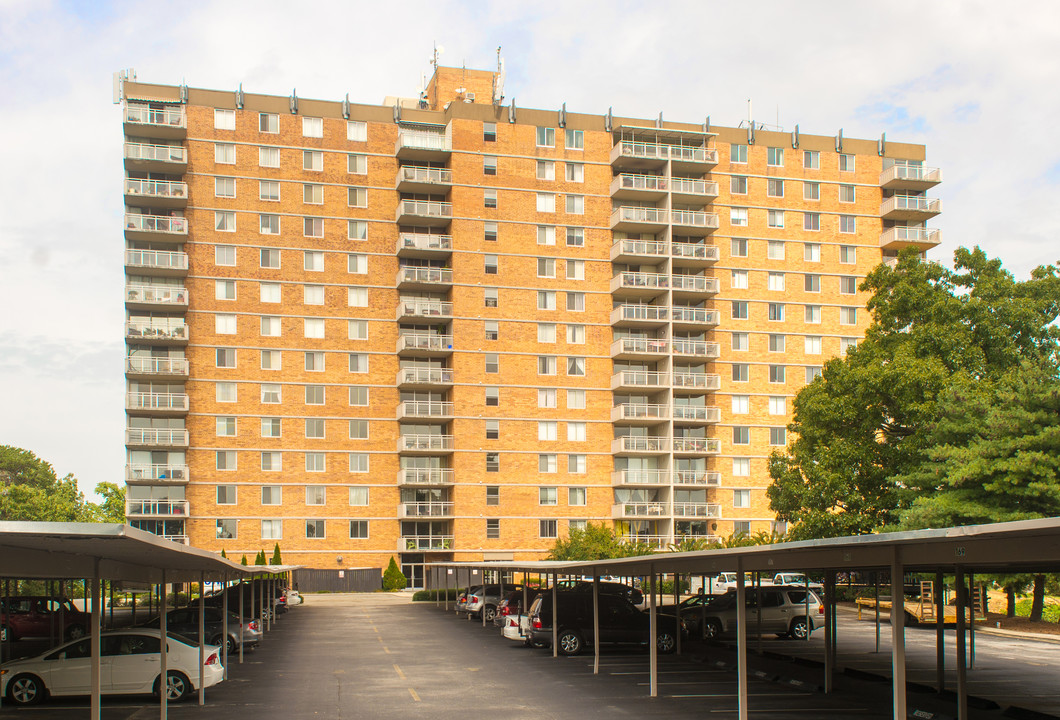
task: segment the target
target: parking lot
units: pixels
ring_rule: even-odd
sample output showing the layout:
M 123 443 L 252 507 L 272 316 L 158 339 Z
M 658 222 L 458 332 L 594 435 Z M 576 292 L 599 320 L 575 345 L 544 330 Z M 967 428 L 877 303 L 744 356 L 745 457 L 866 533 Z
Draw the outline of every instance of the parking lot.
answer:
M 602 650 L 600 676 L 592 676 L 593 654 L 553 659 L 550 651 L 528 649 L 500 638 L 496 629 L 457 617 L 429 603 L 411 603 L 409 594 L 314 595 L 282 617 L 260 647 L 241 665 L 232 659 L 229 680 L 207 691 L 207 707 L 199 708 L 193 699 L 170 708 L 172 718 L 229 718 L 256 715 L 268 718 L 467 718 L 469 714 L 510 718 L 629 717 L 649 718 L 736 717 L 734 653 L 725 647 L 690 645 L 682 656 L 660 656 L 659 698 L 648 698 L 648 653 L 635 648 Z M 769 639 L 763 656 L 751 655 L 750 714 L 778 719 L 822 716 L 844 718 L 890 718 L 890 685 L 861 677 L 838 676 L 834 695 L 820 693 L 821 669 L 809 659 L 800 663 L 781 658 L 780 653 L 800 648 L 810 655 L 820 651 L 823 639 L 817 632 L 808 644 Z M 48 702 L 31 709 L 2 708 L 0 717 L 44 720 L 86 716 L 88 700 Z M 159 707 L 148 698 L 104 699 L 103 717 L 112 720 L 155 718 Z M 934 694 L 910 694 L 910 708 L 952 715 Z M 843 659 L 844 637 L 855 638 L 849 617 L 840 623 L 840 655 Z M 1001 717 L 1000 712 L 973 709 L 973 717 Z M 985 636 L 979 639 L 981 662 L 988 662 Z M 1055 676 L 1050 667 L 1038 667 L 1046 682 Z M 866 631 L 872 635 L 872 623 L 862 623 L 853 630 Z

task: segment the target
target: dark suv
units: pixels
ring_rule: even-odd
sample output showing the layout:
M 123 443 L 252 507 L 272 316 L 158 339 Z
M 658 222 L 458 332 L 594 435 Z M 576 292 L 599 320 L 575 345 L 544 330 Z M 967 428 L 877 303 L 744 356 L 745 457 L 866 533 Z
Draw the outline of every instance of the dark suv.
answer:
M 639 610 L 625 598 L 617 595 L 599 594 L 600 643 L 646 645 L 649 640 L 649 614 Z M 592 641 L 594 624 L 592 593 L 565 590 L 558 593 L 558 622 L 557 643 L 558 651 L 565 655 L 577 655 Z M 537 596 L 529 608 L 529 642 L 535 646 L 550 647 L 552 642 L 552 593 L 542 593 Z M 655 641 L 658 652 L 669 653 L 675 650 L 678 630 L 675 618 L 658 615 Z

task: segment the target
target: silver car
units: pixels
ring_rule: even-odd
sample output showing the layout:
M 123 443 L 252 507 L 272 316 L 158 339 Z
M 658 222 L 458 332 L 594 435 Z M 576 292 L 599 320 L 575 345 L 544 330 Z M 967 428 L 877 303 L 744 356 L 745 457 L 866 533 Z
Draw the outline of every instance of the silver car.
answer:
M 807 591 L 805 587 L 795 586 L 762 586 L 761 591 L 761 609 L 758 603 L 758 592 L 752 588 L 745 591 L 746 619 L 749 633 L 757 633 L 761 616 L 761 632 L 803 639 L 824 624 L 824 606 L 817 594 L 810 590 L 807 606 Z M 688 612 L 689 619 L 704 622 L 703 635 L 708 640 L 727 634 L 735 634 L 737 621 L 737 592 L 729 592 L 707 603 L 703 609 L 695 609 Z

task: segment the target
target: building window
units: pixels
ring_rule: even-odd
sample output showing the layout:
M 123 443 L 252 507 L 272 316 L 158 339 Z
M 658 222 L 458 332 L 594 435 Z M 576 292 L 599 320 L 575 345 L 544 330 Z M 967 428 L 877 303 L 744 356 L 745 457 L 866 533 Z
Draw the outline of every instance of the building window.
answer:
M 215 400 L 219 403 L 237 402 L 237 384 L 233 382 L 217 382 L 215 388 Z
M 745 144 L 730 144 L 730 163 L 747 163 L 748 159 L 748 146 Z
M 583 130 L 565 130 L 565 149 L 583 149 Z
M 536 210 L 539 212 L 555 212 L 556 208 L 556 197 L 554 193 L 537 193 L 536 198 Z
M 585 261 L 581 260 L 574 260 L 568 259 L 565 264 L 566 276 L 567 280 L 584 280 L 585 278 L 584 270 L 585 266 Z
M 556 357 L 552 356 L 538 356 L 538 375 L 555 375 L 557 371 Z
M 783 303 L 768 303 L 768 320 L 780 322 L 784 321 L 785 307 Z
M 303 288 L 303 301 L 305 305 L 323 305 L 325 297 L 324 286 L 320 285 L 305 285 Z
M 367 142 L 367 123 L 360 121 L 347 121 L 347 138 L 349 141 L 360 142 Z
M 841 245 L 839 249 L 839 262 L 845 264 L 852 264 L 856 263 L 856 246 Z
M 324 218 L 305 217 L 303 218 L 304 224 L 303 233 L 305 237 L 322 238 L 324 235 Z
M 748 190 L 748 180 L 746 176 L 732 175 L 734 176 L 730 176 L 730 190 L 731 194 L 747 194 Z
M 554 258 L 537 258 L 537 277 L 555 278 L 556 274 L 555 267 L 556 263 Z
M 784 241 L 776 240 L 767 241 L 767 259 L 774 260 L 785 260 L 785 245 Z
M 367 174 L 367 156 L 359 154 L 348 154 L 347 159 L 347 172 L 350 174 Z
M 267 168 L 280 168 L 280 149 L 275 147 L 259 147 L 259 166 Z
M 558 423 L 555 421 L 538 421 L 538 441 L 553 441 L 557 440 L 558 434 Z
M 236 350 L 231 348 L 217 348 L 215 354 L 215 365 L 219 368 L 236 368 Z
M 282 502 L 282 487 L 278 485 L 265 485 L 261 487 L 261 505 L 280 505 Z
M 555 129 L 550 127 L 536 127 L 536 145 L 539 147 L 555 147 Z
M 569 182 L 573 182 L 580 183 L 584 182 L 584 165 L 581 163 L 566 162 L 565 167 L 565 179 Z
M 750 431 L 749 427 L 743 426 L 736 426 L 732 428 L 733 438 L 732 443 L 735 445 L 746 445 L 750 443 Z
M 586 488 L 582 487 L 568 487 L 568 506 L 585 506 L 587 503 L 587 497 Z
M 811 324 L 819 324 L 821 321 L 821 305 L 805 305 L 804 322 Z
M 365 487 L 351 487 L 349 490 L 349 506 L 369 506 L 369 488 Z
M 485 340 L 499 340 L 499 321 L 487 320 L 485 323 Z
M 264 438 L 277 438 L 281 437 L 281 419 L 278 417 L 263 417 L 261 420 L 261 436 Z
M 812 212 L 804 213 L 804 230 L 809 231 L 820 231 L 820 213 Z
M 498 288 L 484 288 L 484 306 L 496 308 L 499 304 Z
M 277 404 L 281 403 L 281 386 L 274 384 L 261 384 L 261 402 L 264 404 Z
M 499 439 L 499 421 L 495 419 L 487 419 L 485 427 L 485 433 L 486 439 Z
M 556 291 L 537 291 L 537 297 L 538 301 L 537 306 L 539 310 L 556 310 Z
M 557 472 L 558 458 L 556 454 L 539 454 L 539 473 L 553 474 Z
M 781 416 L 786 415 L 786 398 L 782 396 L 769 396 L 768 411 L 770 415 L 779 415 Z
M 369 366 L 369 355 L 362 353 L 349 353 L 349 373 L 367 373 Z
M 315 151 L 305 150 L 303 153 L 303 169 L 309 171 L 323 171 L 323 153 L 320 151 Z
M 840 307 L 840 325 L 855 325 L 857 322 L 857 307 Z
M 236 424 L 236 418 L 228 416 L 217 416 L 216 419 L 215 435 L 219 437 L 233 437 L 237 435 Z
M 325 454 L 321 452 L 307 452 L 305 455 L 305 468 L 306 472 L 325 472 L 326 467 L 325 460 Z
M 221 471 L 232 471 L 237 469 L 237 452 L 228 450 L 230 451 L 215 451 L 215 469 Z
M 221 335 L 236 334 L 237 316 L 233 314 L 217 314 L 215 317 L 215 333 Z
M 784 163 L 784 148 L 780 147 L 767 147 L 767 166 L 776 167 L 782 167 Z
M 325 520 L 305 520 L 305 537 L 308 539 L 321 539 L 325 538 Z
M 236 182 L 235 178 L 223 177 L 215 177 L 215 197 L 224 198 L 236 198 Z
M 587 471 L 587 456 L 583 454 L 570 454 L 568 457 L 568 474 L 585 474 Z
M 850 184 L 841 184 L 839 187 L 839 202 L 844 203 L 854 203 L 856 195 L 855 192 L 855 186 Z
M 840 277 L 840 294 L 855 294 L 857 287 L 857 277 L 845 276 Z
M 844 356 L 851 350 L 857 347 L 858 342 L 858 338 L 840 338 L 840 356 Z
M 567 422 L 567 440 L 574 442 L 584 442 L 586 438 L 587 423 L 583 422 Z
M 565 201 L 565 209 L 568 214 L 584 214 L 584 196 L 580 195 L 575 195 L 567 194 Z
M 498 256 L 496 255 L 488 254 L 484 256 L 484 273 L 494 275 L 498 274 Z
M 366 222 L 355 220 L 348 220 L 348 238 L 352 240 L 363 240 L 367 239 L 367 231 L 368 227 Z
M 486 486 L 486 506 L 499 506 L 500 486 Z
M 767 210 L 767 226 L 773 228 L 784 228 L 784 211 L 780 210 Z
M 805 150 L 803 156 L 803 165 L 804 169 L 819 169 L 820 157 L 820 153 L 816 151 Z
M 748 251 L 748 244 L 746 239 L 732 238 L 730 245 L 730 255 L 733 257 L 747 257 Z
M 785 352 L 786 348 L 786 335 L 780 334 L 770 334 L 768 337 L 768 350 L 771 352 Z
M 322 272 L 324 269 L 324 253 L 321 251 L 304 251 L 304 270 Z
M 483 190 L 484 204 L 484 208 L 498 208 L 498 194 L 496 189 L 488 188 Z
M 486 472 L 499 472 L 499 453 L 493 452 L 495 453 L 486 453 L 485 458 L 485 466 Z
M 259 283 L 259 295 L 261 303 L 281 303 L 281 285 L 278 283 L 263 283 Z
M 782 427 L 770 427 L 770 435 L 769 444 L 772 446 L 777 446 L 782 447 L 786 445 L 786 428 Z
M 820 255 L 821 245 L 818 243 L 804 243 L 804 261 L 809 262 L 820 262 Z
M 538 408 L 557 408 L 557 390 L 553 388 L 544 388 L 542 389 L 538 389 Z
M 310 184 L 303 184 L 303 202 L 307 204 L 323 204 L 324 198 L 324 186 L 317 184 Z
M 222 143 L 215 143 L 215 164 L 236 164 L 236 147 L 234 144 Z
M 484 357 L 484 371 L 488 374 L 494 374 L 499 373 L 499 354 L 487 353 Z
M 732 319 L 748 319 L 748 305 L 747 301 L 732 301 L 731 308 Z
M 556 235 L 556 228 L 553 226 L 537 226 L 537 243 L 540 245 L 555 245 Z
M 807 292 L 820 293 L 821 276 L 816 274 L 804 274 L 804 290 Z
M 348 339 L 353 340 L 368 340 L 368 320 L 348 320 Z
M 237 504 L 237 489 L 235 485 L 218 485 L 216 488 L 216 504 L 221 505 L 233 505 Z
M 750 462 L 749 458 L 733 458 L 732 463 L 732 475 L 738 477 L 750 476 Z
M 235 212 L 227 211 L 215 211 L 215 230 L 219 232 L 235 232 L 236 228 L 236 216 Z
M 486 539 L 500 539 L 500 534 L 499 519 L 486 519 Z
M 542 343 L 556 343 L 556 323 L 537 323 L 537 342 Z
M 497 174 L 497 162 L 498 160 L 496 156 L 487 155 L 483 157 L 483 175 L 496 176 Z
M 369 455 L 366 453 L 351 453 L 348 455 L 349 467 L 349 473 L 369 473 Z
M 585 344 L 586 340 L 586 329 L 584 325 L 576 324 L 567 324 L 566 329 L 566 339 L 568 344 Z
M 767 181 L 767 197 L 773 197 L 780 198 L 784 197 L 784 181 L 780 179 L 770 178 Z
M 808 355 L 819 355 L 822 351 L 822 340 L 821 336 L 805 336 L 804 341 L 804 353 Z
M 261 335 L 267 337 L 279 337 L 281 334 L 281 317 L 261 316 L 260 321 Z
M 259 234 L 271 234 L 275 235 L 280 234 L 280 216 L 275 214 L 259 214 Z
M 839 233 L 851 234 L 856 232 L 856 217 L 852 215 L 839 215 Z
M 305 437 L 309 439 L 323 439 L 325 436 L 325 421 L 321 418 L 305 418 Z
M 767 279 L 767 286 L 769 291 L 784 291 L 785 287 L 785 273 L 779 273 L 769 272 Z
M 369 405 L 369 392 L 370 388 L 363 386 L 358 386 L 354 385 L 349 387 L 348 394 L 348 401 L 350 406 L 357 407 L 365 407 Z
M 325 388 L 321 385 L 305 385 L 305 404 L 310 405 L 323 405 L 325 396 Z
M 769 383 L 784 383 L 786 379 L 786 366 L 782 365 L 769 365 Z
M 566 310 L 571 311 L 580 312 L 585 310 L 585 292 L 571 292 L 569 291 L 565 293 L 566 299 Z
M 735 414 L 749 414 L 749 395 L 731 395 L 732 413 Z
M 578 227 L 566 227 L 566 245 L 573 247 L 584 247 L 584 228 Z
M 851 154 L 840 154 L 838 158 L 839 162 L 839 170 L 842 172 L 855 172 L 855 155 Z
M 497 138 L 497 125 L 493 122 L 483 122 L 483 141 L 488 142 L 496 142 Z
M 538 160 L 536 164 L 536 177 L 538 180 L 551 181 L 555 181 L 555 162 L 548 160 Z
M 741 490 L 733 490 L 733 508 L 750 508 L 750 490 L 745 489 Z
M 261 180 L 259 183 L 259 199 L 263 201 L 273 201 L 278 202 L 280 199 L 280 182 Z
M 539 521 L 539 537 L 543 539 L 555 539 L 558 535 L 557 524 L 557 520 L 549 520 L 543 519 Z
M 326 504 L 326 487 L 319 485 L 310 485 L 305 488 L 305 505 L 321 506 Z
M 745 363 L 732 363 L 732 382 L 748 382 L 749 374 L 749 365 Z
M 279 269 L 281 266 L 281 255 L 278 249 L 261 248 L 259 254 L 259 263 L 261 268 L 266 269 Z
M 731 335 L 731 347 L 733 351 L 746 351 L 749 347 L 749 334 L 745 332 L 733 332 Z
M 369 539 L 369 521 L 365 520 L 349 520 L 349 535 L 350 539 Z
M 219 539 L 233 539 L 237 537 L 237 527 L 238 521 L 235 519 L 216 519 L 216 537 Z
M 365 440 L 369 438 L 369 424 L 367 420 L 361 420 L 353 419 L 349 421 L 349 439 L 354 440 Z
M 302 131 L 303 137 L 318 138 L 323 138 L 323 122 L 322 118 L 306 117 L 302 117 Z
M 577 389 L 568 389 L 566 392 L 566 405 L 567 409 L 585 409 L 586 405 L 586 394 L 585 390 Z
M 816 182 L 803 182 L 804 196 L 804 200 L 812 201 L 816 201 L 820 200 L 820 183 Z
M 748 223 L 748 212 L 747 208 L 730 208 L 730 224 L 733 226 L 746 226 Z
M 259 132 L 266 133 L 275 134 L 279 133 L 279 115 L 270 113 L 259 113 Z

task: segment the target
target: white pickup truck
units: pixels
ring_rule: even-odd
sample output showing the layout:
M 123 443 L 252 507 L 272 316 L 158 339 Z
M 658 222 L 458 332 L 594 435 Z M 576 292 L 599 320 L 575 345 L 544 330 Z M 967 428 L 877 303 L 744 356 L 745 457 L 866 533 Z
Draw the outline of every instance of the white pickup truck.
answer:
M 737 583 L 737 572 L 721 572 L 712 581 L 708 581 L 707 587 L 703 590 L 712 590 L 714 595 L 731 591 L 735 591 Z M 770 578 L 761 578 L 761 586 L 779 585 L 802 586 L 806 585 L 806 577 L 804 573 L 790 572 L 781 572 Z M 745 573 L 745 587 L 752 587 L 754 582 L 752 573 Z M 818 582 L 810 581 L 809 587 L 818 592 L 823 592 L 823 586 Z

